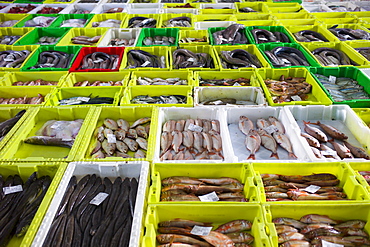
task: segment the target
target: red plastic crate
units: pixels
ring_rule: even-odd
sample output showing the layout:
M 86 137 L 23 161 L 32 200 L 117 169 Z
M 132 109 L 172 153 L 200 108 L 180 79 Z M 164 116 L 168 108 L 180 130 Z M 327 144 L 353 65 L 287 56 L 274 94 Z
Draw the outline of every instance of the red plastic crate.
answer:
M 118 71 L 121 63 L 124 52 L 125 47 L 83 47 L 80 51 L 75 60 L 73 64 L 69 70 L 71 72 L 105 72 Z M 93 53 L 96 52 L 103 52 L 110 55 L 118 55 L 119 57 L 119 61 L 116 69 L 112 70 L 113 69 L 77 69 L 82 65 L 83 59 L 84 57 L 89 54 Z

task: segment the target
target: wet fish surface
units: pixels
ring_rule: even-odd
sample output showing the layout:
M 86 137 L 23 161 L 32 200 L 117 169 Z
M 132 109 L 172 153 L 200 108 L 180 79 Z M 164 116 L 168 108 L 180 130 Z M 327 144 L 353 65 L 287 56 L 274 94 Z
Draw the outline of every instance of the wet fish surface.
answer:
M 254 29 L 252 29 L 251 32 L 257 44 L 276 42 L 288 43 L 292 43 L 291 42 L 288 36 L 284 32 L 280 32 L 278 31 L 272 32 L 268 30 L 264 29 L 256 28 Z
M 142 77 L 138 77 L 136 81 L 137 85 L 188 85 L 188 83 L 187 79 L 173 78 L 165 78 L 167 79 L 157 77 L 157 78 Z
M 265 54 L 270 61 L 274 67 L 298 66 L 310 66 L 310 65 L 302 51 L 292 47 L 287 47 L 279 46 L 274 48 L 270 51 L 264 51 Z
M 166 46 L 173 45 L 174 45 L 176 40 L 175 37 L 169 36 L 159 36 L 151 37 L 149 36 L 144 38 L 143 43 L 145 46 L 160 45 Z
M 220 55 L 222 67 L 225 69 L 236 69 L 245 67 L 260 68 L 262 67 L 261 63 L 257 57 L 257 56 L 245 50 L 241 49 L 234 49 L 236 50 L 228 51 L 221 51 Z
M 135 97 L 131 100 L 131 103 L 136 104 L 185 104 L 187 103 L 187 99 L 186 96 L 182 95 L 170 95 L 152 96 L 144 95 L 140 95 Z
M 174 69 L 191 68 L 198 68 L 196 67 L 205 68 L 215 68 L 214 62 L 212 57 L 207 53 L 194 53 L 191 51 L 187 49 L 176 49 L 172 54 L 173 61 L 173 65 Z
M 324 37 L 321 33 L 311 30 L 301 30 L 301 31 L 294 33 L 294 35 L 299 42 L 329 42 L 329 40 Z
M 240 77 L 242 78 L 232 79 L 227 79 L 229 78 L 221 79 L 215 79 L 217 78 L 212 79 L 208 79 L 200 78 L 199 81 L 199 85 L 202 86 L 251 86 L 250 81 L 250 79 L 244 78 Z
M 53 50 L 50 50 L 46 51 L 40 52 L 37 63 L 33 66 L 29 68 L 30 70 L 44 68 L 69 68 L 73 58 L 75 54 L 72 54 L 60 51 Z
M 245 34 L 245 26 L 241 24 L 233 24 L 226 28 L 226 29 L 214 32 L 212 35 L 214 39 L 215 45 L 226 44 L 248 44 L 249 42 Z
M 325 47 L 321 47 L 316 49 L 311 52 L 323 66 L 328 66 L 347 65 L 351 65 L 358 66 L 358 64 L 349 58 L 347 54 L 340 50 L 332 48 Z
M 147 67 L 162 68 L 166 68 L 165 60 L 165 56 L 158 56 L 150 53 L 143 50 L 129 50 L 127 54 L 128 60 L 128 64 L 127 68 Z
M 122 21 L 120 20 L 113 19 L 109 19 L 104 21 L 98 22 L 94 22 L 92 23 L 92 27 L 106 27 L 119 28 L 121 24 Z
M 82 64 L 77 70 L 92 69 L 102 69 L 117 70 L 119 65 L 119 55 L 115 54 L 109 54 L 102 52 L 96 52 L 85 55 L 83 59 Z
M 37 95 L 39 96 L 31 97 L 28 98 L 27 96 L 23 97 L 15 98 L 0 98 L 0 104 L 37 104 L 42 104 L 44 101 L 44 96 L 40 94 Z
M 8 50 L 4 51 L 1 51 L 0 54 L 0 67 L 13 68 L 20 68 L 23 63 L 31 53 L 31 51 L 27 50 L 18 51 L 12 50 Z

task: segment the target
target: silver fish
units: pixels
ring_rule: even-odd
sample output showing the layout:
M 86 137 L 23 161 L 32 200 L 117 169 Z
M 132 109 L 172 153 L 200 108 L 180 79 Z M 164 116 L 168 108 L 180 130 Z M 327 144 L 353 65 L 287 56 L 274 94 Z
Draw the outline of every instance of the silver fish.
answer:
M 118 119 L 117 121 L 117 125 L 118 125 L 120 129 L 124 130 L 126 132 L 128 131 L 130 127 L 129 123 L 125 120 L 121 119 Z
M 140 147 L 141 148 L 145 150 L 149 149 L 148 148 L 148 144 L 147 140 L 141 137 L 138 137 L 136 140 L 136 141 Z
M 174 131 L 173 132 L 173 136 L 172 145 L 171 145 L 173 150 L 177 153 L 178 153 L 180 145 L 182 144 L 183 136 L 182 137 L 182 132 L 176 130 Z
M 206 150 L 207 149 L 208 152 L 212 152 L 213 145 L 212 143 L 212 139 L 211 135 L 207 134 L 209 133 L 202 132 L 203 138 L 204 138 L 203 141 L 203 146 Z
M 128 149 L 129 149 L 128 147 L 124 142 L 120 141 L 116 141 L 116 147 L 118 151 L 125 153 L 127 153 Z
M 354 158 L 352 154 L 351 153 L 350 149 L 349 149 L 345 146 L 336 142 L 333 140 L 328 140 L 333 146 L 335 150 L 339 156 L 339 157 L 343 159 L 346 158 Z
M 105 154 L 100 150 L 99 149 L 96 153 L 92 154 L 91 158 L 95 159 L 96 158 L 105 158 Z
M 119 151 L 115 151 L 117 152 L 115 153 L 117 157 L 128 158 L 132 158 L 132 156 L 131 156 L 126 153 L 124 153 Z
M 195 131 L 193 132 L 194 140 L 194 147 L 199 153 L 203 152 L 203 137 L 201 133 L 199 132 Z
M 257 131 L 261 138 L 261 142 L 262 146 L 266 148 L 266 149 L 271 151 L 272 153 L 270 157 L 274 157 L 277 159 L 279 159 L 277 152 L 278 145 L 277 145 L 276 141 L 273 136 L 272 136 L 266 132 L 266 131 L 262 129 L 258 129 Z
M 114 143 L 108 143 L 107 139 L 106 138 L 102 143 L 102 147 L 105 152 L 109 155 L 113 155 L 113 154 L 116 149 L 116 144 Z
M 162 131 L 161 137 L 161 141 L 160 146 L 161 144 L 161 149 L 163 153 L 167 151 L 171 146 L 173 137 L 169 132 L 165 131 L 163 133 Z
M 91 155 L 97 152 L 101 149 L 102 145 L 101 147 L 101 142 L 97 140 L 96 141 L 93 146 L 93 151 L 92 149 Z
M 327 142 L 328 140 L 328 139 L 324 132 L 323 132 L 319 129 L 315 127 L 308 125 L 310 122 L 303 121 L 305 127 L 304 128 L 305 131 L 310 135 L 322 142 Z
M 105 128 L 103 132 L 104 133 L 104 137 L 108 139 L 109 134 L 110 135 L 114 135 L 114 133 L 112 129 L 106 128 Z
M 138 125 L 142 125 L 151 121 L 151 118 L 147 117 L 143 117 L 145 118 L 141 118 L 135 121 L 131 126 L 131 128 L 134 128 L 138 126 Z
M 239 123 L 239 128 L 242 133 L 246 135 L 248 135 L 250 130 L 254 128 L 253 122 L 250 120 L 245 116 L 240 116 Z
M 272 126 L 273 124 L 280 132 L 285 134 L 285 129 L 283 125 L 278 119 L 273 116 L 269 116 L 269 118 L 268 119 Z
M 318 148 L 320 147 L 320 143 L 317 139 L 310 135 L 306 133 L 301 133 L 301 136 L 305 138 L 307 142 L 311 147 Z
M 145 158 L 146 156 L 145 152 L 140 149 L 136 152 L 135 151 L 134 158 Z
M 359 147 L 354 146 L 348 142 L 346 141 L 343 142 L 346 147 L 350 150 L 354 157 L 359 158 L 363 158 L 369 160 L 370 158 L 370 157 L 364 149 Z
M 104 125 L 105 127 L 110 129 L 112 130 L 116 130 L 118 129 L 118 125 L 116 121 L 112 119 L 108 119 L 108 118 L 104 120 Z
M 278 131 L 273 133 L 273 136 L 277 143 L 289 153 L 289 157 L 296 158 L 297 158 L 293 152 L 293 149 L 291 143 L 289 139 L 285 134 Z
M 176 125 L 176 121 L 174 120 L 168 120 L 163 126 L 163 131 L 165 131 L 171 133 L 175 130 Z
M 115 131 L 114 134 L 116 137 L 116 139 L 122 141 L 126 136 L 126 131 L 122 129 L 119 129 Z
M 182 131 L 180 132 L 184 131 L 185 121 L 186 120 L 178 120 L 176 121 L 175 130 Z
M 139 136 L 138 135 L 135 129 L 128 129 L 130 130 L 126 133 L 126 137 L 133 139 L 135 139 Z
M 260 119 L 257 119 L 256 124 L 259 129 L 263 129 L 271 125 L 272 124 L 268 121 L 262 118 L 258 118 Z
M 251 153 L 247 159 L 255 159 L 255 153 L 259 150 L 261 143 L 261 138 L 255 129 L 250 129 L 248 134 L 245 140 L 245 145 L 246 147 Z
M 193 132 L 188 130 L 187 131 L 183 131 L 182 133 L 183 137 L 183 142 L 182 140 L 183 145 L 189 149 L 193 147 L 194 139 Z
M 146 139 L 147 137 L 148 139 L 148 133 L 146 131 L 145 127 L 141 125 L 140 125 L 135 128 L 137 135 Z
M 102 142 L 104 139 L 104 129 L 106 129 L 102 126 L 100 126 L 100 127 L 96 129 L 96 133 L 95 135 L 98 141 Z
M 129 148 L 131 151 L 136 152 L 138 148 L 139 145 L 138 144 L 136 141 L 129 138 L 125 138 L 123 141 Z

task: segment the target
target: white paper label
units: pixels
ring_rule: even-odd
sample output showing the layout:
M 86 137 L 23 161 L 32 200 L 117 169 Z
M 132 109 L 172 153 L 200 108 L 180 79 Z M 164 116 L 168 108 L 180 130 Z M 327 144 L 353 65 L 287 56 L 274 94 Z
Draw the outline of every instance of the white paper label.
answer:
M 284 58 L 282 59 L 281 59 L 284 63 L 289 64 L 290 64 L 290 61 Z
M 291 95 L 291 99 L 294 101 L 302 101 L 301 97 L 297 95 L 293 95 L 292 97 Z
M 3 189 L 4 195 L 15 193 L 23 191 L 22 185 L 15 185 L 17 186 L 4 187 Z
M 192 229 L 191 232 L 191 234 L 202 236 L 206 236 L 209 235 L 209 234 L 212 229 L 212 227 L 204 227 L 195 225 Z
M 271 134 L 278 131 L 279 130 L 276 126 L 272 125 L 269 126 L 263 129 L 268 133 Z
M 344 245 L 338 244 L 333 243 L 325 241 L 326 240 L 322 240 L 322 247 L 344 247 Z
M 78 97 L 77 100 L 80 101 L 88 102 L 90 99 L 89 97 Z
M 333 83 L 334 85 L 336 82 L 336 77 L 335 76 L 331 76 L 330 74 L 329 78 L 329 82 Z
M 223 101 L 219 100 L 217 100 L 213 102 L 215 104 L 213 105 L 218 105 L 223 104 Z
M 113 134 L 107 134 L 107 137 L 108 143 L 116 143 L 116 136 Z
M 310 193 L 315 193 L 322 187 L 314 185 L 311 185 L 307 187 L 302 190 Z
M 200 201 L 205 202 L 214 202 L 219 201 L 219 199 L 216 193 L 215 192 L 211 192 L 211 193 L 205 195 L 199 196 L 198 196 L 200 200 Z
M 90 202 L 90 204 L 94 204 L 94 205 L 98 206 L 107 198 L 109 194 L 102 192 L 101 192 L 95 196 Z
M 203 128 L 200 126 L 192 124 L 191 123 L 188 127 L 188 130 L 200 132 L 202 132 Z
M 233 86 L 242 86 L 237 82 L 235 83 L 234 84 Z
M 100 86 L 111 86 L 111 84 L 106 82 L 104 83 L 100 83 Z
M 321 150 L 321 154 L 325 156 L 327 155 L 334 156 L 338 154 L 334 151 L 326 150 L 322 151 Z
M 141 66 L 141 67 L 145 67 L 151 63 L 149 61 L 145 61 Z
M 196 61 L 195 60 L 195 59 L 191 57 L 187 59 L 187 61 L 192 62 Z

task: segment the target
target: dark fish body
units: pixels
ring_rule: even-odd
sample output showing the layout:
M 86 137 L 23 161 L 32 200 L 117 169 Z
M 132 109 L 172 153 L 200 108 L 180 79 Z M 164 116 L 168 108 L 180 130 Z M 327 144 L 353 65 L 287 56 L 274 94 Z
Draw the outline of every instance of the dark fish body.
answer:
M 12 118 L 0 123 L 0 137 L 4 137 L 13 127 L 25 113 L 26 111 L 27 110 L 23 110 L 19 112 Z
M 63 147 L 72 148 L 73 144 L 74 144 L 74 140 L 64 140 L 61 138 L 52 137 L 46 136 L 31 136 L 33 137 L 29 137 L 23 141 L 25 142 L 25 143 L 38 145 L 57 146 Z

